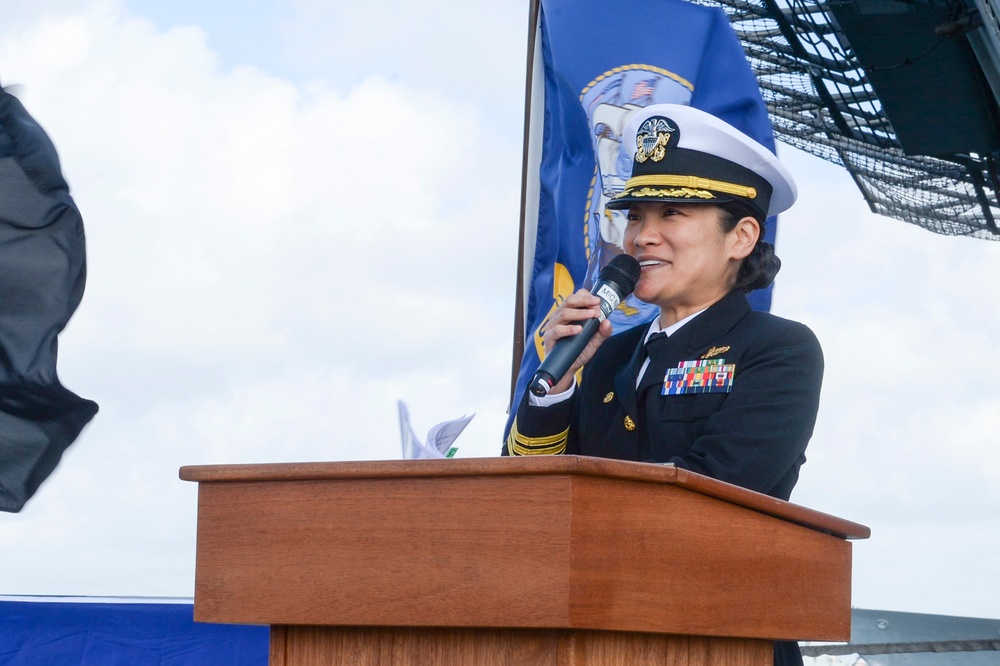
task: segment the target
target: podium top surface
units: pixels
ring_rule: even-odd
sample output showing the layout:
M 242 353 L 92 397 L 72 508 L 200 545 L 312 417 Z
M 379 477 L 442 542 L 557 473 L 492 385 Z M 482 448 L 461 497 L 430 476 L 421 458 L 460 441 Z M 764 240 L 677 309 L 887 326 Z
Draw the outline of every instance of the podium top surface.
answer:
M 181 480 L 203 483 L 327 481 L 349 479 L 382 479 L 493 476 L 557 475 L 593 476 L 647 483 L 674 485 L 844 539 L 867 539 L 871 530 L 863 525 L 746 489 L 679 468 L 671 464 L 653 464 L 569 455 L 557 456 L 477 458 L 461 459 L 286 463 L 187 466 L 179 468 Z

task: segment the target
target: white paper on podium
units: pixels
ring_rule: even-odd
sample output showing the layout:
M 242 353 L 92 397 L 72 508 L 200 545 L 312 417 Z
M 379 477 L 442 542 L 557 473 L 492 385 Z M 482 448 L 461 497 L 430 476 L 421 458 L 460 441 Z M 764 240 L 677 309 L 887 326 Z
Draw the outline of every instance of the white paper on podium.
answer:
M 421 442 L 414 433 L 410 421 L 407 407 L 402 401 L 398 401 L 403 459 L 420 459 L 449 458 L 454 456 L 457 451 L 454 443 L 458 437 L 475 415 L 464 416 L 458 419 L 442 422 L 432 427 L 428 433 L 426 444 Z

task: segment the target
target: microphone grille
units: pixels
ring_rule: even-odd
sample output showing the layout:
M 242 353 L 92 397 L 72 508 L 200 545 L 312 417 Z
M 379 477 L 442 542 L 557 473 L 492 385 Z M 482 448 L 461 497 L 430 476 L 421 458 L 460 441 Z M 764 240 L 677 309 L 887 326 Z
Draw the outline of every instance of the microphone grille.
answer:
M 634 257 L 623 253 L 612 258 L 610 262 L 601 269 L 599 277 L 601 279 L 612 281 L 619 285 L 622 291 L 621 297 L 624 298 L 632 293 L 640 277 L 641 271 L 639 263 Z

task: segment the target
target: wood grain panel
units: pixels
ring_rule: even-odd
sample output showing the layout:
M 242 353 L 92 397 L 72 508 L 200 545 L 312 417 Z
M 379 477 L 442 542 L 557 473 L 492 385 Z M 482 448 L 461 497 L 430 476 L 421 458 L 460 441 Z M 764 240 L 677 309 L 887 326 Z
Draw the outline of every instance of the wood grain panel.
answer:
M 615 632 L 578 631 L 570 633 L 574 650 L 571 666 L 630 666 L 638 664 L 654 666 L 771 666 L 773 662 L 773 642 L 765 640 L 676 636 L 627 632 Z
M 381 480 L 347 479 L 336 481 L 202 483 L 200 487 L 195 617 L 198 621 L 279 624 L 424 625 L 449 626 L 507 626 L 515 618 L 523 626 L 563 626 L 567 623 L 570 495 L 568 477 L 510 478 L 500 486 L 486 477 Z M 512 619 L 510 608 L 524 609 Z
M 728 501 L 845 539 L 864 539 L 870 537 L 870 529 L 866 526 L 681 469 L 671 464 L 653 464 L 578 456 L 561 455 L 555 456 L 511 457 L 435 460 L 330 462 L 189 466 L 180 468 L 180 478 L 189 481 L 299 481 L 308 480 L 418 478 L 460 476 L 553 475 L 598 476 L 678 485 L 700 493 Z
M 547 631 L 535 630 L 441 629 L 332 627 L 288 627 L 281 666 L 718 666 L 772 666 L 772 642 L 759 640 L 672 636 L 632 633 L 561 630 Z M 273 652 L 271 666 L 276 666 Z
M 287 659 L 287 639 L 288 627 L 281 625 L 274 625 L 270 627 L 269 650 L 269 666 L 289 666 Z
M 845 541 L 670 485 L 637 483 L 591 477 L 574 480 L 572 623 L 573 627 L 665 632 L 707 636 L 733 636 L 823 640 L 849 640 L 851 545 Z

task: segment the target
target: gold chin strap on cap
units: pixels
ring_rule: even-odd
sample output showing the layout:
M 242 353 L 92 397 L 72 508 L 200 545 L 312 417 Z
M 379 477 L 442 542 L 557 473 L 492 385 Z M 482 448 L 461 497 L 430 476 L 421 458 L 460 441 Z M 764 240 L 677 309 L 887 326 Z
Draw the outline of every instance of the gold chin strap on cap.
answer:
M 680 187 L 709 190 L 738 196 L 750 199 L 754 199 L 757 195 L 757 190 L 753 187 L 702 178 L 694 176 L 670 175 L 661 175 L 655 174 L 632 177 L 628 180 L 625 187 L 626 191 L 635 188 L 647 186 L 659 186 Z

